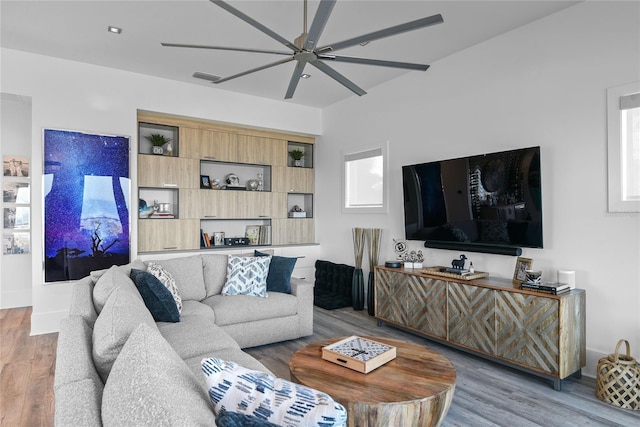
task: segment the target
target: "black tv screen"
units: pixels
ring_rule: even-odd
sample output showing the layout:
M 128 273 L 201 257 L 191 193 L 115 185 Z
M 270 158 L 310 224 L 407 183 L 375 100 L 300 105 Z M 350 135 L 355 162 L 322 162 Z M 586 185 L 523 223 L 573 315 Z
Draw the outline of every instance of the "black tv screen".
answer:
M 526 148 L 460 158 L 403 166 L 403 179 L 405 235 L 408 240 L 424 240 L 426 247 L 519 255 L 522 247 L 543 248 L 540 147 Z

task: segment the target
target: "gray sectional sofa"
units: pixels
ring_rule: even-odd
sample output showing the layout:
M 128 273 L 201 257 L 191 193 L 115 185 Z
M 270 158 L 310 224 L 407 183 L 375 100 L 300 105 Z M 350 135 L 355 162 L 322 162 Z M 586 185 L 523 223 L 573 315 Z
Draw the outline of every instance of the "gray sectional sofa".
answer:
M 201 368 L 202 358 L 215 357 L 234 362 L 247 368 L 269 373 L 268 368 L 240 349 L 311 335 L 313 331 L 313 283 L 299 279 L 291 278 L 291 293 L 269 292 L 267 298 L 244 295 L 221 295 L 227 272 L 227 255 L 206 254 L 194 256 L 155 261 L 173 276 L 182 299 L 182 311 L 179 323 L 155 322 L 130 276 L 131 268 L 144 270 L 147 265 L 138 259 L 130 264 L 94 273 L 74 284 L 69 316 L 61 322 L 58 342 L 54 389 L 55 395 L 55 425 L 60 426 L 141 425 L 216 425 Z

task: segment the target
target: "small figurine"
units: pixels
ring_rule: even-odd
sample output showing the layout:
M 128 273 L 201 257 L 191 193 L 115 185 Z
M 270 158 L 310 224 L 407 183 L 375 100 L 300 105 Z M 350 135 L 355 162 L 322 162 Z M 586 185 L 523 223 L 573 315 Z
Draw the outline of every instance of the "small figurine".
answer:
M 459 260 L 456 259 L 452 260 L 452 268 L 458 270 L 463 270 L 464 268 L 465 262 L 467 258 L 464 254 L 461 254 Z

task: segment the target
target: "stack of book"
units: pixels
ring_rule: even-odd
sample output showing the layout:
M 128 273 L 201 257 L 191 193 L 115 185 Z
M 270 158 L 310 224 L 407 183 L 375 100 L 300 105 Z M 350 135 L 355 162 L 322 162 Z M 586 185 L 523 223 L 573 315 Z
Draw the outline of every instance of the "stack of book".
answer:
M 172 219 L 176 216 L 170 213 L 161 213 L 155 212 L 148 217 L 150 218 L 167 218 Z
M 567 292 L 571 290 L 570 284 L 555 283 L 549 282 L 541 282 L 537 283 L 533 282 L 524 282 L 520 284 L 520 289 L 530 290 L 540 292 L 557 295 Z

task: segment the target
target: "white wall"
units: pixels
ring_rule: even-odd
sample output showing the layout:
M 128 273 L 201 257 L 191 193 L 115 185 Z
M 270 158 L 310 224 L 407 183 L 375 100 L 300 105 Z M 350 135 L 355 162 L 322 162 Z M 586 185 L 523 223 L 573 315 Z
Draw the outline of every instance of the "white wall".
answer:
M 353 245 L 345 240 L 354 226 L 384 228 L 380 261 L 395 258 L 390 239 L 404 236 L 401 165 L 537 145 L 541 145 L 543 186 L 544 250 L 525 249 L 523 255 L 534 259 L 534 267 L 552 279 L 559 268 L 576 270 L 578 287 L 587 289 L 587 325 L 588 373 L 594 374 L 598 356 L 612 352 L 618 339 L 626 338 L 637 353 L 640 349 L 640 214 L 607 214 L 606 88 L 640 79 L 640 2 L 590 2 L 578 5 L 438 61 L 425 73 L 414 72 L 371 90 L 363 98 L 353 97 L 323 110 L 324 132 L 317 144 L 316 206 L 317 232 L 325 259 L 354 264 Z M 391 193 L 389 214 L 356 215 L 342 214 L 340 208 L 340 174 L 342 149 L 389 140 L 390 182 Z M 509 278 L 513 276 L 515 257 L 467 253 L 477 270 L 488 271 L 492 276 Z M 424 251 L 427 265 L 448 265 L 460 252 L 422 248 L 419 241 L 411 244 Z
M 0 155 L 3 159 L 7 156 L 11 157 L 15 156 L 31 158 L 31 147 L 29 143 L 31 139 L 31 98 L 8 93 L 0 93 L 0 120 L 1 124 L 0 137 Z M 31 253 L 6 255 L 0 253 L 0 309 L 30 306 L 32 301 L 31 270 L 32 257 Z M 26 183 L 33 179 L 32 173 L 29 178 L 3 178 L 3 180 L 18 180 Z
M 42 129 L 53 128 L 131 136 L 133 154 L 137 149 L 137 134 L 136 111 L 140 109 L 314 135 L 321 132 L 321 110 L 314 108 L 298 106 L 291 103 L 240 95 L 214 88 L 208 88 L 101 67 L 2 48 L 0 91 L 32 97 L 32 126 L 31 131 L 32 177 L 42 176 Z M 59 320 L 68 314 L 71 286 L 66 282 L 43 285 L 42 258 L 42 180 L 32 179 L 32 255 L 33 297 L 32 334 L 37 334 L 58 331 Z M 132 187 L 136 187 L 137 170 L 132 160 Z M 132 258 L 137 252 L 136 239 L 132 238 Z M 131 236 L 137 236 L 136 221 L 132 225 Z

